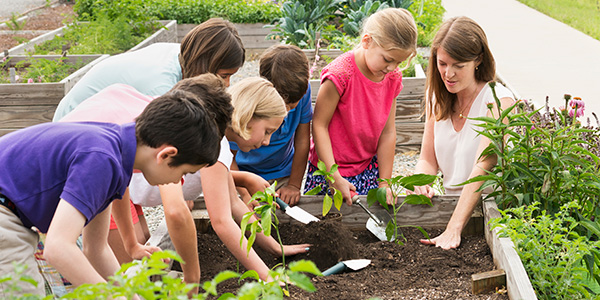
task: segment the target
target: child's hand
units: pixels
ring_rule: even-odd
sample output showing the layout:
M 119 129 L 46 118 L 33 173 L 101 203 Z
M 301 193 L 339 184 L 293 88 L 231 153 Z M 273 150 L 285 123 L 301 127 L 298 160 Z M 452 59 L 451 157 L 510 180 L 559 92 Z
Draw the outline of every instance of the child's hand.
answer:
M 289 184 L 285 186 L 278 190 L 281 200 L 290 205 L 290 206 L 294 206 L 295 205 L 299 202 L 300 198 L 300 189 L 294 186 L 290 186 Z
M 432 198 L 435 194 L 435 193 L 432 187 L 428 185 L 424 185 L 426 186 L 416 186 L 414 187 L 414 191 L 406 190 L 407 195 L 414 194 L 420 195 L 424 195 L 428 197 L 428 198 Z
M 386 201 L 388 205 L 396 204 L 397 200 L 397 198 L 394 198 L 391 188 L 387 187 L 386 188 Z
M 244 186 L 248 191 L 250 195 L 254 195 L 255 193 L 259 191 L 263 191 L 268 187 L 271 185 L 266 180 L 259 176 L 255 174 L 249 172 L 245 172 L 245 184 Z
M 138 244 L 128 251 L 127 251 L 130 256 L 134 259 L 136 259 L 140 260 L 144 257 L 150 257 L 152 253 L 157 252 L 162 250 L 158 247 L 146 245 L 143 245 L 138 243 Z
M 339 190 L 342 194 L 343 198 L 347 205 L 352 205 L 352 196 L 349 190 L 356 191 L 356 187 L 354 185 L 344 178 L 340 176 L 336 176 L 338 177 L 334 177 L 335 181 L 333 185 L 334 188 Z
M 309 244 L 299 244 L 297 245 L 285 245 L 283 246 L 284 252 L 286 256 L 290 256 L 298 254 L 305 253 L 309 251 L 311 245 Z M 280 250 L 276 254 L 277 256 L 281 256 L 281 248 L 277 249 Z

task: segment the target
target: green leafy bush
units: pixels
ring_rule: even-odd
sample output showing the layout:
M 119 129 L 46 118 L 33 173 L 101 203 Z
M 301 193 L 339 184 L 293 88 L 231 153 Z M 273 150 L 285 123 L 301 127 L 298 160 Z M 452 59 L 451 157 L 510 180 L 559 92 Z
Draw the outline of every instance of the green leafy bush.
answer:
M 439 27 L 443 21 L 443 16 L 445 12 L 440 0 L 417 0 L 414 4 L 407 9 L 412 13 L 417 25 L 418 35 L 417 45 L 423 47 L 429 47 Z
M 488 104 L 494 117 L 473 118 L 480 122 L 481 134 L 490 139 L 490 144 L 481 155 L 496 155 L 498 163 L 488 174 L 472 179 L 466 182 L 484 181 L 482 188 L 493 187 L 494 191 L 487 196 L 496 200 L 501 209 L 505 209 L 501 223 L 506 224 L 506 234 L 513 239 L 538 295 L 544 295 L 543 299 L 589 299 L 600 282 L 600 254 L 597 241 L 600 236 L 599 214 L 600 210 L 600 161 L 598 157 L 600 150 L 599 127 L 583 126 L 576 118 L 583 114 L 584 103 L 580 99 L 565 95 L 565 107 L 551 111 L 546 103 L 545 109 L 533 110 L 530 104 L 521 100 L 505 110 L 493 109 L 492 103 Z M 493 91 L 497 107 L 501 104 Z
M 78 15 L 77 19 L 80 21 L 95 21 L 101 19 L 114 20 L 121 19 L 128 23 L 127 30 L 131 30 L 135 36 L 147 36 L 155 30 L 157 26 L 157 18 L 146 10 L 144 0 L 78 0 L 74 6 L 74 10 Z M 116 25 L 122 26 L 121 23 Z
M 491 220 L 491 228 L 501 227 L 500 232 L 501 236 L 510 237 L 515 244 L 515 248 L 521 259 L 539 299 L 597 299 L 599 270 L 593 266 L 598 264 L 600 242 L 591 240 L 587 237 L 579 235 L 574 229 L 580 225 L 573 217 L 569 216 L 570 212 L 582 208 L 575 200 L 562 205 L 556 214 L 550 215 L 545 211 L 540 211 L 540 203 L 536 202 L 531 205 L 508 209 L 502 212 L 502 218 Z

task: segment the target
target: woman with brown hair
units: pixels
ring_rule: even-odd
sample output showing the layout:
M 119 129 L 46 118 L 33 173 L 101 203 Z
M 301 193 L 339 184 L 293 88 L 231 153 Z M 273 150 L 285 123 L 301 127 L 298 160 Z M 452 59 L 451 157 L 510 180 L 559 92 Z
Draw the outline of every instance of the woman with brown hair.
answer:
M 478 122 L 471 119 L 483 116 L 492 116 L 488 104 L 493 104 L 493 111 L 497 111 L 491 88 L 488 83 L 495 80 L 495 62 L 483 30 L 475 21 L 466 17 L 455 17 L 444 22 L 433 40 L 427 78 L 426 121 L 420 156 L 415 172 L 436 175 L 440 171 L 443 177 L 443 185 L 447 195 L 460 195 L 459 200 L 445 231 L 439 236 L 430 240 L 421 240 L 425 244 L 431 244 L 444 249 L 457 248 L 460 244 L 462 230 L 469 219 L 482 193 L 479 189 L 483 182 L 476 182 L 464 185 L 459 185 L 471 178 L 484 174 L 496 164 L 496 156 L 481 156 L 482 152 L 489 144 L 489 140 L 476 132 Z M 496 83 L 495 92 L 501 102 L 502 109 L 509 107 L 513 101 L 512 93 L 502 85 Z M 434 192 L 431 186 L 415 187 L 415 193 L 432 197 Z

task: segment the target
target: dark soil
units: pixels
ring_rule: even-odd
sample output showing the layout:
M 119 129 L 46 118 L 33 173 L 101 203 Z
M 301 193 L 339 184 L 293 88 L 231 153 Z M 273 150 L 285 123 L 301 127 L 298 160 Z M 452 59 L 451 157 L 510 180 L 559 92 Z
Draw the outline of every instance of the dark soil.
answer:
M 407 240 L 403 247 L 394 243 L 380 241 L 367 231 L 349 231 L 340 222 L 324 221 L 305 225 L 297 223 L 281 224 L 280 230 L 284 244 L 301 243 L 309 243 L 313 245 L 308 253 L 287 258 L 286 261 L 302 259 L 312 260 L 323 271 L 340 261 L 359 258 L 370 259 L 372 264 L 359 271 L 314 278 L 312 280 L 318 291 L 311 293 L 292 287 L 290 299 L 367 299 L 376 297 L 382 299 L 508 299 L 507 295 L 501 292 L 474 296 L 471 292 L 471 274 L 493 270 L 494 266 L 491 254 L 483 236 L 465 236 L 459 249 L 449 250 L 423 245 L 418 241 L 423 237 L 418 230 L 410 228 L 403 229 Z M 241 273 L 245 270 L 230 253 L 212 230 L 198 234 L 199 255 L 203 281 L 210 279 L 223 270 L 233 270 Z M 237 291 L 241 284 L 234 280 L 230 280 L 219 285 L 218 294 Z M 273 266 L 281 261 L 255 247 L 258 253 L 269 266 Z M 441 233 L 440 229 L 428 229 L 428 233 L 434 237 Z
M 64 22 L 68 22 L 72 20 L 74 16 L 73 8 L 73 4 L 61 4 L 54 7 L 47 7 L 30 12 L 25 20 L 23 28 L 19 31 L 10 31 L 10 29 L 6 27 L 0 27 L 0 51 L 14 47 L 21 43 L 26 42 L 37 36 L 41 35 L 45 31 L 49 31 L 64 26 Z

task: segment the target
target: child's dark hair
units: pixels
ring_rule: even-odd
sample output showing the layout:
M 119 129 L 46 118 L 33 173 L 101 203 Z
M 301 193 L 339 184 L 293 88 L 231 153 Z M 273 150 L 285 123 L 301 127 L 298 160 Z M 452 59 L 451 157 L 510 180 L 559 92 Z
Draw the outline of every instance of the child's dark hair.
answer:
M 219 129 L 221 136 L 225 135 L 225 131 L 231 122 L 231 118 L 234 108 L 233 108 L 230 94 L 226 92 L 226 87 L 224 81 L 214 74 L 208 73 L 182 80 L 176 84 L 172 89 L 183 90 L 197 95 L 203 102 L 207 110 L 214 115 L 214 119 Z
M 280 44 L 269 47 L 261 56 L 259 70 L 260 75 L 270 81 L 284 100 L 286 104 L 290 104 L 298 102 L 306 92 L 308 88 L 309 74 L 309 65 L 307 57 L 301 49 L 293 45 Z
M 209 112 L 201 98 L 194 94 L 183 90 L 173 89 L 167 93 L 153 100 L 136 119 L 136 136 L 138 145 L 145 145 L 156 148 L 166 144 L 176 147 L 179 151 L 168 165 L 175 167 L 185 164 L 200 165 L 204 164 L 213 165 L 217 160 L 220 150 L 221 135 L 213 114 Z
M 192 29 L 183 39 L 181 43 L 180 54 L 180 62 L 182 69 L 183 78 L 187 78 L 206 73 L 211 73 L 216 74 L 219 69 L 232 69 L 241 67 L 245 60 L 245 49 L 235 26 L 229 21 L 219 18 L 211 18 Z

